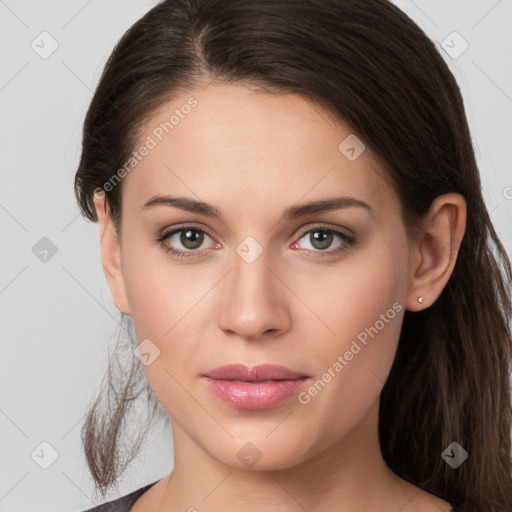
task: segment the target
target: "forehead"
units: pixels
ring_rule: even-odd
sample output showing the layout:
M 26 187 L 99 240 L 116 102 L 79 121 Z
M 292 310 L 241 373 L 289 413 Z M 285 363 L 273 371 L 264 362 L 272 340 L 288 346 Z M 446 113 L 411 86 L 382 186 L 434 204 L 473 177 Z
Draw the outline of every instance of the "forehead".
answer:
M 256 92 L 242 85 L 212 84 L 206 87 L 183 92 L 161 106 L 143 124 L 134 150 L 139 153 L 125 180 L 123 188 L 123 206 L 139 208 L 151 197 L 158 194 L 177 193 L 206 200 L 223 208 L 240 203 L 240 198 L 247 198 L 246 207 L 266 204 L 284 206 L 297 201 L 337 195 L 350 195 L 371 203 L 375 209 L 385 208 L 396 199 L 383 177 L 383 170 L 374 154 L 357 139 L 348 126 L 338 121 L 316 104 L 296 94 L 272 94 Z

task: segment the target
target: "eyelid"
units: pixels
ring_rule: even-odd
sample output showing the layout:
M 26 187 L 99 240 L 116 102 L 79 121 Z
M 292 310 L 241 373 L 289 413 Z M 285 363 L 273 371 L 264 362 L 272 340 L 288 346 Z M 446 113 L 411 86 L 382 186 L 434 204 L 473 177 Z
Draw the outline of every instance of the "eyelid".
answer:
M 193 229 L 204 232 L 212 238 L 214 238 L 209 228 L 204 225 L 192 223 L 188 223 L 184 223 L 171 226 L 160 231 L 159 234 L 160 237 L 164 237 L 176 232 L 183 230 L 189 229 Z
M 355 232 L 345 227 L 337 226 L 332 224 L 326 223 L 317 223 L 310 227 L 306 226 L 300 229 L 297 235 L 300 238 L 305 234 L 313 230 L 318 229 L 318 230 L 323 229 L 330 231 L 336 232 L 340 232 L 348 237 L 354 237 L 356 236 Z

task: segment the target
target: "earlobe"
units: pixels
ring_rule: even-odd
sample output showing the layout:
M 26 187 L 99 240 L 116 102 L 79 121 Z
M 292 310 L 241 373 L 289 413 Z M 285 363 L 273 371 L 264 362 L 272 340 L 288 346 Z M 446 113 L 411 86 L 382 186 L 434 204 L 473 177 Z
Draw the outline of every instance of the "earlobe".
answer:
M 121 264 L 121 250 L 118 235 L 116 231 L 110 214 L 110 210 L 104 193 L 95 193 L 94 198 L 95 209 L 98 217 L 100 248 L 103 269 L 108 285 L 110 289 L 113 302 L 119 310 L 130 315 L 130 309 L 128 304 L 124 279 Z
M 460 246 L 465 231 L 466 221 L 466 202 L 461 194 L 449 193 L 438 197 L 434 200 L 424 221 L 424 232 L 414 243 L 413 271 L 410 282 L 409 291 L 406 302 L 406 308 L 411 311 L 419 311 L 432 305 L 437 299 L 446 285 L 453 271 Z

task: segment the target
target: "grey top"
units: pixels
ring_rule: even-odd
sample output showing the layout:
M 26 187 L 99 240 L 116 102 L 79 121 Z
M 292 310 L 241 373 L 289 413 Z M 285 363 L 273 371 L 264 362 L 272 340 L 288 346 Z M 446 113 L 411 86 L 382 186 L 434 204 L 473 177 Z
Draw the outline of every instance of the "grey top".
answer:
M 140 496 L 147 490 L 158 482 L 158 480 L 140 488 L 124 496 L 119 498 L 99 505 L 91 509 L 87 510 L 83 512 L 129 512 L 130 509 Z
M 144 492 L 158 482 L 158 479 L 157 481 L 142 487 L 122 497 L 97 506 L 83 512 L 129 512 L 131 507 Z M 482 512 L 463 504 L 462 505 L 454 506 L 452 512 Z

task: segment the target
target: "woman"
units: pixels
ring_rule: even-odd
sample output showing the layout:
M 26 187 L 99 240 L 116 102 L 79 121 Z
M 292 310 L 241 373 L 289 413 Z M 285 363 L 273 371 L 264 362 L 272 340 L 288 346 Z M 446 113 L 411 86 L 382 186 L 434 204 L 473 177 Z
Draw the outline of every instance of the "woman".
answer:
M 126 430 L 135 428 L 126 418 L 137 398 L 145 393 L 152 416 L 162 412 L 173 420 L 174 468 L 167 476 L 94 511 L 207 510 L 265 510 L 512 511 L 510 362 L 512 358 L 510 264 L 485 207 L 462 99 L 456 81 L 431 41 L 402 11 L 384 0 L 167 0 L 154 7 L 124 35 L 108 61 L 85 120 L 82 156 L 74 185 L 83 215 L 99 223 L 101 258 L 112 296 L 132 334 L 130 368 L 115 375 L 113 364 L 104 391 L 91 407 L 82 431 L 86 458 L 98 488 L 104 496 L 136 453 L 149 425 L 137 432 L 132 445 L 123 446 Z

